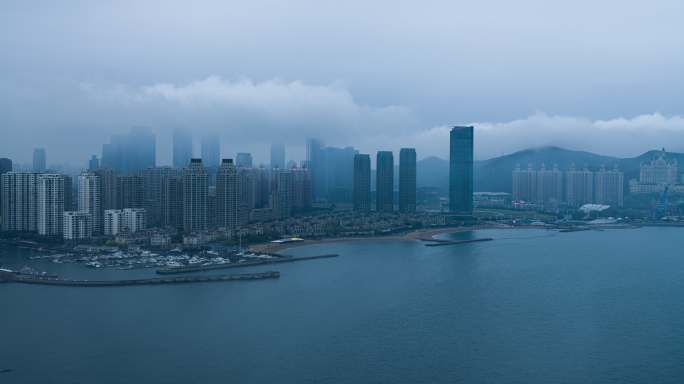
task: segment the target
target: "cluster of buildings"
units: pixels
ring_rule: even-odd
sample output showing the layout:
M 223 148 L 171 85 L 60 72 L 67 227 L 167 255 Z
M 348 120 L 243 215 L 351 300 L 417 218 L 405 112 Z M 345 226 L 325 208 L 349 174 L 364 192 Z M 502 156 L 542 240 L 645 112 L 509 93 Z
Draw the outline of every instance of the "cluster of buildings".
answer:
M 385 214 L 395 212 L 416 213 L 416 151 L 412 147 L 399 150 L 398 173 L 398 191 L 395 191 L 395 160 L 392 151 L 379 151 L 376 156 L 374 197 L 370 155 L 360 153 L 352 147 L 343 148 L 327 147 L 319 140 L 307 140 L 307 158 L 299 164 L 292 161 L 286 163 L 284 145 L 274 144 L 271 148 L 271 165 L 255 167 L 250 153 L 238 153 L 235 159 L 220 157 L 220 139 L 214 135 L 203 137 L 201 144 L 201 158 L 192 158 L 193 139 L 189 133 L 179 130 L 173 134 L 173 166 L 156 167 L 156 137 L 144 129 L 135 127 L 129 134 L 111 136 L 110 142 L 103 145 L 101 158 L 92 155 L 88 168 L 75 177 L 50 171 L 46 165 L 45 149 L 36 149 L 32 171 L 13 171 L 10 159 L 0 159 L 0 212 L 3 231 L 34 232 L 42 236 L 78 240 L 94 237 L 141 233 L 150 228 L 163 228 L 186 234 L 199 233 L 211 230 L 234 231 L 247 227 L 250 223 L 285 222 L 295 214 L 310 210 L 314 202 L 324 202 L 328 205 L 347 204 L 359 215 L 370 215 L 371 210 Z M 450 209 L 453 213 L 471 214 L 472 209 L 473 167 L 473 127 L 454 127 L 451 133 Z M 320 232 L 311 229 L 304 232 Z
M 637 194 L 661 193 L 667 190 L 673 193 L 684 193 L 684 175 L 680 182 L 678 174 L 678 164 L 676 159 L 668 160 L 664 148 L 656 157 L 649 162 L 642 163 L 640 166 L 639 180 L 631 179 L 629 182 L 629 189 L 630 193 Z
M 512 191 L 514 204 L 532 203 L 545 209 L 557 209 L 561 204 L 573 207 L 579 207 L 586 204 L 601 204 L 622 207 L 624 203 L 624 174 L 617 167 L 609 168 L 603 166 L 594 172 L 586 167 L 579 169 L 572 165 L 568 170 L 562 171 L 555 165 L 548 169 L 543 163 L 540 168 L 536 169 L 530 164 L 525 170 L 518 165 L 512 172 Z

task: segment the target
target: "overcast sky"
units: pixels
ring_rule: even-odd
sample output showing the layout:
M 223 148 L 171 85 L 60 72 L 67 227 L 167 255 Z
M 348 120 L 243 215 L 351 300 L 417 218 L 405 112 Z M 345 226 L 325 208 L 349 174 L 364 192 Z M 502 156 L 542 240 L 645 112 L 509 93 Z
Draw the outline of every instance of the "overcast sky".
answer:
M 181 126 L 196 132 L 220 131 L 224 157 L 231 157 L 238 151 L 252 151 L 259 162 L 265 162 L 270 141 L 285 141 L 289 158 L 302 159 L 304 138 L 316 135 L 332 146 L 352 145 L 367 153 L 415 145 L 419 157 L 448 155 L 448 125 L 476 124 L 476 158 L 484 159 L 532 146 L 557 145 L 628 157 L 659 146 L 684 152 L 684 6 L 682 1 L 579 0 L 571 1 L 323 1 L 36 1 L 2 1 L 0 15 L 0 154 L 27 163 L 35 146 L 46 146 L 49 163 L 84 164 L 90 154 L 99 154 L 110 134 L 142 125 L 151 127 L 158 135 L 158 163 L 170 163 L 170 131 Z

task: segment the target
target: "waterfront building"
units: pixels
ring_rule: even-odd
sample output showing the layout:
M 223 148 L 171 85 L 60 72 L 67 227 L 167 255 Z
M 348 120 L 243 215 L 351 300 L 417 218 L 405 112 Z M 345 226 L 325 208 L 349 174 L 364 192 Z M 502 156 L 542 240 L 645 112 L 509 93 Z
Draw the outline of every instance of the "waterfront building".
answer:
M 37 226 L 38 234 L 44 236 L 61 236 L 63 231 L 65 196 L 65 179 L 63 175 L 57 174 L 42 174 L 38 176 L 37 207 Z
M 240 189 L 239 178 L 237 169 L 233 163 L 232 159 L 223 159 L 218 171 L 216 185 L 217 225 L 219 228 L 234 229 L 238 228 L 240 223 L 239 216 Z
M 361 212 L 371 212 L 371 162 L 369 154 L 356 154 L 354 157 L 354 163 L 353 204 L 354 210 Z
M 47 170 L 46 161 L 46 152 L 44 148 L 35 148 L 33 152 L 33 172 L 43 172 Z
M 6 172 L 0 176 L 1 180 L 2 210 L 2 231 L 9 231 L 33 232 L 37 231 L 37 218 L 38 188 L 37 184 L 39 173 L 33 172 Z
M 450 163 L 449 186 L 449 210 L 453 212 L 471 214 L 473 207 L 473 178 L 474 128 L 471 126 L 454 126 L 450 132 Z
M 379 212 L 393 212 L 394 208 L 394 170 L 393 153 L 390 151 L 378 151 L 376 159 L 376 210 Z
M 411 213 L 416 211 L 416 152 L 414 148 L 403 148 L 400 150 L 399 167 L 399 211 L 403 213 Z
M 182 168 L 188 165 L 191 158 L 192 158 L 193 146 L 193 141 L 191 133 L 183 129 L 174 129 L 172 140 L 173 159 L 172 163 L 174 168 Z
M 92 218 L 90 214 L 86 212 L 74 211 L 64 212 L 63 233 L 63 238 L 70 241 L 88 239 L 92 237 L 92 230 L 93 226 L 91 222 Z
M 253 166 L 253 161 L 251 153 L 237 153 L 235 163 L 238 168 L 252 168 Z
M 610 170 L 602 166 L 600 170 L 595 173 L 595 200 L 596 204 L 611 205 L 622 207 L 624 203 L 624 174 L 618 170 L 617 165 L 614 169 Z
M 91 217 L 88 223 L 93 227 L 88 232 L 95 235 L 103 233 L 103 213 L 101 196 L 102 188 L 100 177 L 94 173 L 88 172 L 84 172 L 79 176 L 78 201 L 78 211 L 88 213 Z
M 577 207 L 594 202 L 594 173 L 586 168 L 586 167 L 578 171 L 573 164 L 570 169 L 566 173 L 566 201 L 571 206 Z
M 99 168 L 100 168 L 100 162 L 97 156 L 98 155 L 92 155 L 89 161 L 88 168 L 89 171 L 93 171 Z
M 107 236 L 114 236 L 125 233 L 135 233 L 146 228 L 146 216 L 145 209 L 141 208 L 125 208 L 127 209 L 115 210 L 104 210 L 104 234 Z
M 207 210 L 208 196 L 208 174 L 202 164 L 202 159 L 196 159 L 192 158 L 190 162 L 189 166 L 184 169 L 182 174 L 183 186 L 183 227 L 186 232 L 191 232 L 205 230 L 208 228 Z
M 240 226 L 248 223 L 250 211 L 257 207 L 258 170 L 253 168 L 237 168 L 238 178 L 238 199 L 237 203 L 238 209 L 238 215 L 237 219 Z
M 270 150 L 270 168 L 273 169 L 282 169 L 280 170 L 286 169 L 285 164 L 286 166 L 286 161 L 285 146 L 281 143 L 272 143 Z

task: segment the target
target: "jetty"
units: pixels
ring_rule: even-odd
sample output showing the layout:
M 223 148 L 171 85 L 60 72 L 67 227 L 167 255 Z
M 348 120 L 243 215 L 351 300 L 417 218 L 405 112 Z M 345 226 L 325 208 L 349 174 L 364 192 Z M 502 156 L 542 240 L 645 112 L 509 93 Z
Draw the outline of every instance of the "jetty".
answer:
M 420 240 L 427 241 L 432 241 L 424 246 L 430 247 L 443 246 L 463 244 L 490 241 L 495 240 L 492 238 L 478 238 L 476 239 L 456 240 L 452 240 L 430 239 L 432 240 L 424 239 Z
M 274 278 L 280 278 L 280 273 L 276 271 L 267 271 L 269 272 L 239 274 L 221 275 L 193 276 L 186 276 L 158 278 L 116 280 L 78 280 L 10 274 L 5 273 L 0 275 L 0 282 L 60 286 L 83 287 L 103 287 L 126 286 L 154 285 L 169 284 L 194 283 L 219 282 L 255 280 Z
M 274 257 L 250 261 L 234 263 L 216 264 L 191 266 L 173 267 L 159 269 L 155 272 L 160 275 L 190 273 L 196 272 L 234 268 L 249 267 L 270 264 L 293 262 L 326 258 L 330 258 L 340 256 L 337 254 L 328 254 L 309 256 L 295 257 L 273 254 L 269 254 Z

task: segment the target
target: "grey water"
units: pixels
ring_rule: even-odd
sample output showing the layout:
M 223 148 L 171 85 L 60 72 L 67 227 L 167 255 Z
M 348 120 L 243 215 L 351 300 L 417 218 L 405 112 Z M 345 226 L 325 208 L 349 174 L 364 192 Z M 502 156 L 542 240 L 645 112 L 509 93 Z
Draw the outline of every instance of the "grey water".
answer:
M 250 271 L 279 270 L 280 280 L 137 287 L 81 288 L 0 284 L 0 368 L 13 371 L 0 374 L 0 383 L 585 383 L 682 383 L 684 375 L 684 230 L 673 228 L 644 228 L 566 233 L 541 230 L 486 230 L 450 235 L 454 238 L 493 237 L 495 241 L 430 248 L 417 241 L 364 241 L 312 245 L 288 250 L 293 256 L 337 252 L 341 257 L 246 269 Z M 111 278 L 150 275 L 151 271 L 92 271 L 79 266 L 41 262 L 32 264 L 68 277 Z M 33 252 L 0 248 L 0 265 L 20 267 Z

